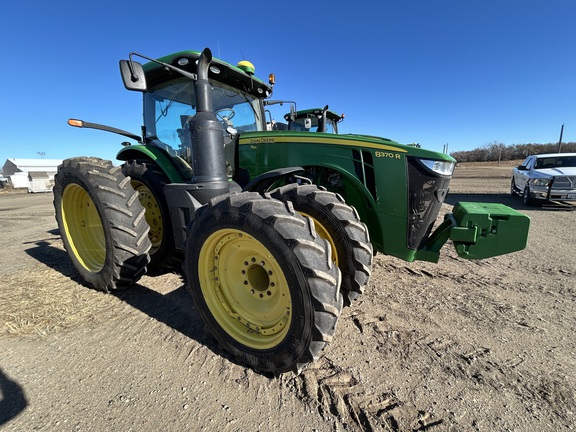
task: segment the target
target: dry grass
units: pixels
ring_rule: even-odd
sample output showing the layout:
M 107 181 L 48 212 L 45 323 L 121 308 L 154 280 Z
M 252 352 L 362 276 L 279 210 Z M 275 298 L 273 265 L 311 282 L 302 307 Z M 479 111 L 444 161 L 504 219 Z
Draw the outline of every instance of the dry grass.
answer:
M 43 336 L 74 327 L 91 320 L 104 313 L 109 304 L 115 298 L 79 285 L 62 274 L 51 269 L 46 269 L 41 271 L 31 272 L 21 272 L 3 277 L 2 304 L 0 311 L 0 335 L 37 336 Z
M 499 161 L 501 162 L 496 161 L 474 162 L 460 162 L 456 165 L 461 166 L 478 167 L 487 166 L 491 166 L 491 167 L 495 166 L 514 167 L 520 165 L 524 160 L 508 160 L 506 161 Z

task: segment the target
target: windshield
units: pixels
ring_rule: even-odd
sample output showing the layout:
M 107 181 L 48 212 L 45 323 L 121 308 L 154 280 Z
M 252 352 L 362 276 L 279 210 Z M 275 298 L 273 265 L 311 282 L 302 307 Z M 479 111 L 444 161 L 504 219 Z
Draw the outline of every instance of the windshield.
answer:
M 546 157 L 538 158 L 535 165 L 535 169 L 561 168 L 572 167 L 576 167 L 576 156 L 555 156 L 553 157 Z
M 146 128 L 146 137 L 151 140 L 153 144 L 166 149 L 170 154 L 190 157 L 189 151 L 190 144 L 186 128 L 187 119 L 196 113 L 196 102 L 194 82 L 185 78 L 181 78 L 162 84 L 144 94 L 144 120 Z M 225 131 L 227 127 L 232 127 L 239 132 L 258 131 L 263 130 L 261 115 L 260 101 L 248 94 L 218 82 L 211 81 L 211 94 L 213 108 Z

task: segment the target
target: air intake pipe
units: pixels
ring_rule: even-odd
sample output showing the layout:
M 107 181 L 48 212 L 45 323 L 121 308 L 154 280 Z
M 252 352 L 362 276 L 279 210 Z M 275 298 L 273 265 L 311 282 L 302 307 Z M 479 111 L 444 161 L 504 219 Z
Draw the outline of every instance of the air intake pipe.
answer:
M 197 74 L 198 79 L 195 83 L 196 97 L 196 113 L 189 121 L 188 125 L 190 130 L 193 160 L 193 174 L 192 183 L 198 186 L 193 196 L 203 204 L 213 197 L 229 191 L 229 184 L 226 172 L 226 164 L 225 160 L 223 127 L 213 110 L 211 95 L 211 87 L 208 80 L 208 73 L 212 57 L 211 49 L 205 48 L 198 59 Z

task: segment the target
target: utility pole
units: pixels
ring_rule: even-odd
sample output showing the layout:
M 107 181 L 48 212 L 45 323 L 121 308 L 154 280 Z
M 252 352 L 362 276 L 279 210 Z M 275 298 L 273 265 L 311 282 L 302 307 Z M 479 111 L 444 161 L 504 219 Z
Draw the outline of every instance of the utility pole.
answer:
M 558 144 L 558 148 L 557 152 L 559 153 L 561 152 L 562 140 L 563 134 L 564 124 L 562 124 L 560 134 L 560 136 Z

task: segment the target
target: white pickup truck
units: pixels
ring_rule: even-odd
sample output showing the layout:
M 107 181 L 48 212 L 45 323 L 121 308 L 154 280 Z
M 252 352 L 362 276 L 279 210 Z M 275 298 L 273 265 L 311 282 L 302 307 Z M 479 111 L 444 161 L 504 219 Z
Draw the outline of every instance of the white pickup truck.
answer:
M 513 169 L 510 191 L 512 195 L 522 195 L 525 205 L 533 205 L 547 201 L 576 201 L 576 153 L 554 153 L 528 156 L 521 165 Z

